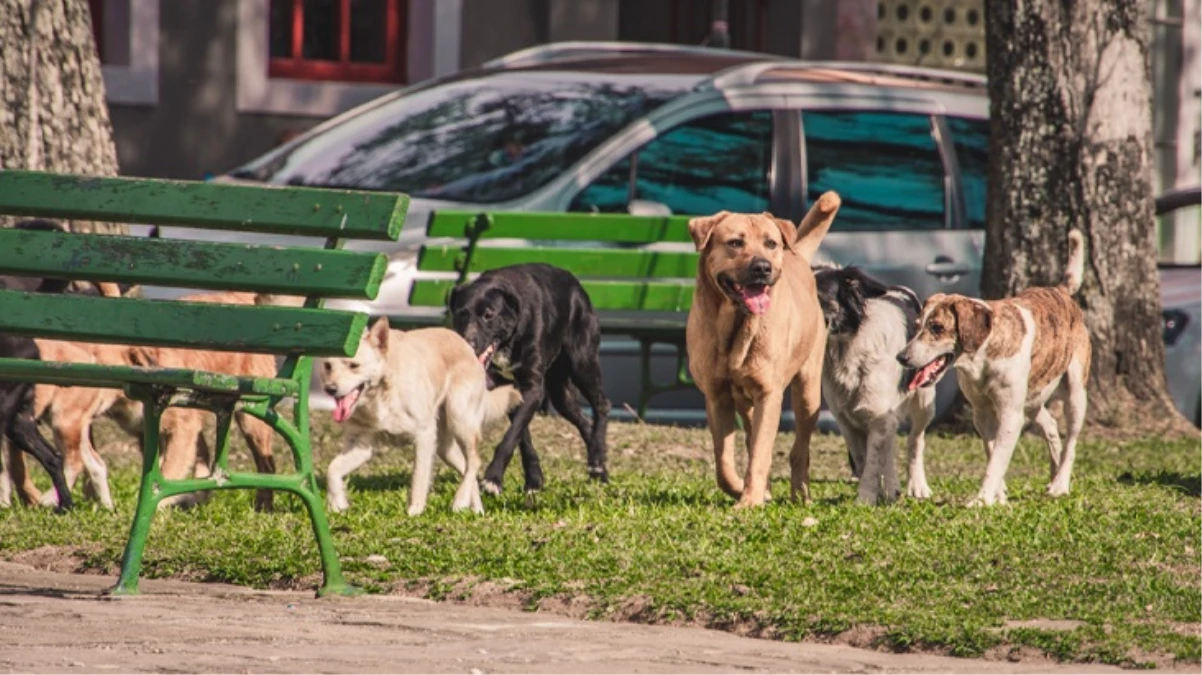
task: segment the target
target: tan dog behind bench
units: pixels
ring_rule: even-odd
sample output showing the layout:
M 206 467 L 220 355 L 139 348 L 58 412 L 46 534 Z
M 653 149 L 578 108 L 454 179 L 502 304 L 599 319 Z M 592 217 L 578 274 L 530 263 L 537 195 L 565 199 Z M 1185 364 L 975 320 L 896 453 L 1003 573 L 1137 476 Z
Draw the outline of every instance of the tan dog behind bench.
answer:
M 69 487 L 85 469 L 99 500 L 107 508 L 113 508 L 104 461 L 91 445 L 90 429 L 95 416 L 106 414 L 136 438 L 141 434 L 141 404 L 124 397 L 117 389 L 63 388 L 42 383 L 35 388 L 35 415 L 49 417 L 60 452 L 64 454 L 64 471 Z M 65 342 L 38 339 L 37 343 L 45 361 L 79 361 L 113 365 L 172 367 L 269 378 L 276 374 L 275 356 L 263 354 Z M 163 449 L 161 471 L 166 479 L 183 479 L 192 471 L 198 476 L 208 476 L 212 452 L 203 433 L 206 412 L 197 409 L 171 408 L 162 416 Z M 240 411 L 234 417 L 260 473 L 274 473 L 273 430 L 266 423 Z M 259 296 L 246 292 L 200 293 L 182 298 L 188 301 L 227 304 L 299 304 L 303 299 L 284 296 Z M 7 456 L 10 476 L 24 502 L 53 505 L 57 497 L 51 492 L 42 497 L 27 473 L 23 457 L 11 452 Z M 203 498 L 203 493 L 194 493 L 163 500 L 159 507 L 191 504 Z M 266 511 L 272 508 L 272 493 L 263 489 L 256 494 L 255 507 Z M 105 295 L 120 295 L 113 284 L 98 284 Z
M 820 197 L 797 230 L 791 222 L 764 214 L 736 214 L 723 211 L 713 216 L 691 219 L 688 229 L 700 254 L 694 298 L 687 322 L 686 338 L 691 374 L 706 398 L 707 420 L 713 437 L 718 486 L 738 501 L 737 507 L 762 505 L 768 495 L 768 476 L 786 388 L 791 388 L 797 435 L 790 456 L 792 497 L 806 502 L 809 498 L 809 442 L 818 420 L 826 330 L 809 262 L 831 225 L 842 200 L 831 191 Z M 744 419 L 749 455 L 745 477 L 738 477 L 733 456 L 737 412 Z
M 1055 287 L 1031 287 L 1015 297 L 988 302 L 959 295 L 935 294 L 925 302 L 918 332 L 897 358 L 903 365 L 917 370 L 908 388 L 932 387 L 953 364 L 961 391 L 972 406 L 974 425 L 982 438 L 988 463 L 981 489 L 973 504 L 988 505 L 1007 502 L 1004 477 L 1019 436 L 1027 422 L 1035 422 L 1048 445 L 1052 477 L 1047 491 L 1052 497 L 1068 494 L 1077 441 L 1084 422 L 1087 402 L 1086 387 L 1092 356 L 1090 339 L 1082 311 L 1072 297 L 1081 287 L 1084 270 L 1084 242 L 1080 231 L 1072 230 L 1068 238 L 1068 259 L 1063 282 Z M 1045 404 L 1056 397 L 1063 400 L 1068 433 L 1062 448 L 1057 424 Z

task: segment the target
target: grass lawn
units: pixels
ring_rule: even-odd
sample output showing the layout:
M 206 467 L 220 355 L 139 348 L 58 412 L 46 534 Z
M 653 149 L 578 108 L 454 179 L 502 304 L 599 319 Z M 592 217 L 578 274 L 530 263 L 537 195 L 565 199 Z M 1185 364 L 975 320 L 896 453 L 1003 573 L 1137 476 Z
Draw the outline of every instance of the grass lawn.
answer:
M 590 617 L 701 625 L 783 640 L 837 640 L 889 649 L 928 649 L 961 656 L 1019 657 L 1032 652 L 1072 661 L 1099 661 L 1136 666 L 1200 659 L 1202 512 L 1199 441 L 1088 441 L 1079 449 L 1071 496 L 1054 500 L 1043 495 L 1048 473 L 1046 451 L 1034 437 L 1024 437 L 1008 473 L 1010 506 L 968 510 L 985 465 L 980 443 L 973 435 L 933 435 L 928 442 L 928 474 L 936 498 L 877 508 L 857 506 L 841 438 L 816 436 L 812 505 L 788 504 L 785 456 L 792 436 L 779 435 L 773 488 L 779 500 L 761 509 L 736 513 L 714 484 L 707 431 L 615 423 L 610 426 L 611 485 L 587 482 L 580 438 L 561 420 L 539 418 L 533 426 L 549 485 L 533 502 L 521 493 L 518 461 L 510 468 L 505 495 L 485 498 L 485 516 L 449 513 L 455 481 L 450 469 L 442 468 L 424 516 L 405 516 L 411 452 L 401 448 L 385 451 L 351 481 L 351 511 L 331 517 L 337 545 L 351 581 L 374 591 L 520 606 Z M 318 557 L 299 500 L 278 495 L 276 514 L 256 514 L 250 509 L 251 492 L 221 493 L 200 508 L 157 515 L 144 562 L 146 576 L 223 581 L 259 587 L 314 587 L 319 577 Z M 115 574 L 132 514 L 138 468 L 128 440 L 105 428 L 97 433 L 110 461 L 117 512 L 107 513 L 88 502 L 63 517 L 38 509 L 0 510 L 0 557 Z M 338 429 L 321 413 L 315 425 L 317 464 L 323 468 L 340 445 Z

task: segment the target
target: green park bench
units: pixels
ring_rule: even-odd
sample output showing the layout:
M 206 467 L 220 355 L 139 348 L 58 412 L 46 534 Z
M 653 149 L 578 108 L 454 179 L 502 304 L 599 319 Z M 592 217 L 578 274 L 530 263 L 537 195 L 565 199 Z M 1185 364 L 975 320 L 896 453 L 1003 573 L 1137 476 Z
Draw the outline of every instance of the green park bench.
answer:
M 449 243 L 428 242 L 420 252 L 417 268 L 421 273 L 441 273 L 442 278 L 419 278 L 413 285 L 409 304 L 418 307 L 445 306 L 452 288 L 485 271 L 519 263 L 544 263 L 570 270 L 580 279 L 600 317 L 603 334 L 630 336 L 639 343 L 640 379 L 639 416 L 645 416 L 651 397 L 662 392 L 692 386 L 685 348 L 685 323 L 693 294 L 698 255 L 691 250 L 668 251 L 648 249 L 651 244 L 676 243 L 692 245 L 685 217 L 647 217 L 618 214 L 573 214 L 553 213 L 440 211 L 431 214 L 426 235 L 433 239 L 454 239 Z M 677 363 L 673 382 L 655 382 L 650 369 L 652 348 L 656 343 L 675 347 Z M 523 240 L 519 246 L 497 240 Z
M 0 172 L 0 215 L 146 224 L 324 238 L 324 248 L 266 246 L 59 232 L 0 229 L 0 274 L 201 289 L 305 296 L 304 306 L 238 305 L 0 291 L 0 332 L 49 339 L 276 354 L 284 357 L 275 377 L 255 378 L 191 370 L 0 359 L 0 380 L 121 389 L 144 406 L 143 465 L 138 501 L 115 594 L 136 594 L 143 551 L 156 506 L 164 498 L 188 492 L 222 489 L 273 489 L 297 494 L 307 509 L 321 557 L 324 579 L 317 595 L 354 593 L 343 577 L 315 477 L 310 444 L 308 396 L 314 356 L 354 356 L 368 319 L 365 314 L 322 309 L 325 297 L 375 298 L 386 267 L 386 256 L 337 250 L 345 239 L 396 240 L 409 202 L 404 194 L 121 178 L 101 178 L 9 170 Z M 216 413 L 218 435 L 211 477 L 166 481 L 159 471 L 160 417 L 171 406 L 200 408 Z M 237 408 L 269 424 L 289 444 L 295 463 L 294 473 L 275 475 L 231 471 L 227 464 L 231 418 Z M 289 398 L 294 401 L 290 415 L 275 408 Z

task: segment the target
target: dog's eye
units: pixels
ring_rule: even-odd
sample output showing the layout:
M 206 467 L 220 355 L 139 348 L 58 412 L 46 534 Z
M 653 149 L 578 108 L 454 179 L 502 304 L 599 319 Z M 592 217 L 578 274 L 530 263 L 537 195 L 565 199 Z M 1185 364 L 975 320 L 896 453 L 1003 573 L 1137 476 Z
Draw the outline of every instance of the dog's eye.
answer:
M 348 368 L 352 371 L 357 371 L 359 368 L 359 364 L 354 362 L 352 362 L 348 364 Z
M 485 321 L 490 321 L 494 318 L 496 314 L 495 310 L 490 308 L 484 311 L 481 318 Z
M 741 239 L 731 239 L 726 242 L 727 246 L 731 248 L 737 249 L 741 249 L 744 245 L 744 241 Z
M 775 240 L 769 239 L 764 241 L 764 247 L 769 250 L 775 250 L 779 244 Z
M 933 336 L 937 337 L 941 336 L 944 332 L 944 328 L 941 324 L 937 323 L 933 323 L 928 326 L 928 330 Z

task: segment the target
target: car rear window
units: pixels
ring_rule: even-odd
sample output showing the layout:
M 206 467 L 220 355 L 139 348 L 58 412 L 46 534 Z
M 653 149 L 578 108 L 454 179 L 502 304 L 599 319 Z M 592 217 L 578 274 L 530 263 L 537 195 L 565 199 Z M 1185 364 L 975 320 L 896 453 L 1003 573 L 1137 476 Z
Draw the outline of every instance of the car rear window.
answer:
M 402 191 L 414 196 L 473 203 L 499 202 L 517 198 L 547 183 L 619 130 L 684 91 L 695 78 L 658 77 L 650 84 L 645 76 L 590 74 L 586 79 L 577 74 L 539 72 L 502 74 L 455 82 L 414 92 L 368 109 L 290 147 L 267 156 L 233 172 L 233 176 L 279 184 Z
M 802 112 L 807 172 L 807 202 L 812 203 L 826 190 L 836 190 L 844 199 L 834 227 L 839 230 L 879 231 L 936 229 L 945 228 L 945 168 L 933 134 L 929 116 L 904 112 L 807 110 Z
M 651 201 L 663 205 L 675 215 L 707 215 L 724 209 L 739 212 L 768 211 L 770 203 L 769 173 L 771 168 L 773 120 L 771 111 L 741 111 L 722 113 L 692 120 L 668 130 L 611 168 L 581 192 L 568 207 L 570 211 L 626 212 L 633 199 Z

